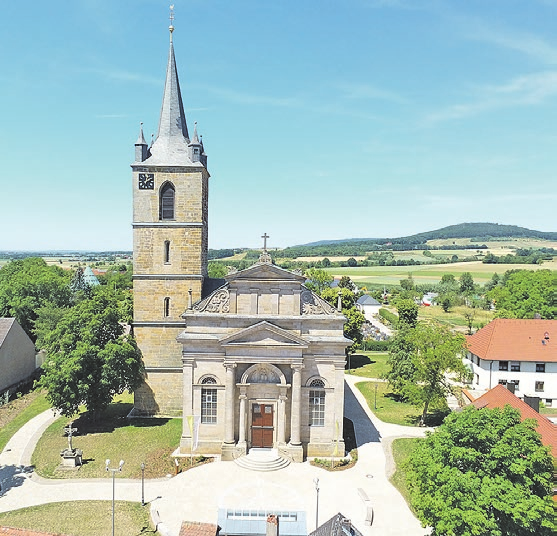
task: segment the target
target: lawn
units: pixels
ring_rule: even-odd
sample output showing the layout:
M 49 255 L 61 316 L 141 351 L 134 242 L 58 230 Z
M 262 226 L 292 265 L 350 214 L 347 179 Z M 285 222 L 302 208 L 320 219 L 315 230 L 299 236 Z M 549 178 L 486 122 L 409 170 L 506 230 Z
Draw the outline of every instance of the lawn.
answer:
M 464 306 L 459 306 L 451 308 L 447 313 L 443 311 L 442 307 L 438 306 L 421 306 L 418 311 L 418 316 L 420 320 L 433 320 L 451 327 L 461 327 L 468 329 L 468 323 L 464 314 L 472 311 L 474 315 L 473 322 L 473 330 L 476 331 L 479 327 L 483 327 L 493 320 L 494 316 L 494 312 L 481 309 L 474 309 Z
M 419 420 L 422 411 L 408 403 L 400 401 L 400 397 L 391 392 L 391 390 L 386 382 L 362 382 L 355 385 L 362 393 L 366 399 L 368 405 L 375 415 L 384 422 L 409 426 L 415 425 Z
M 39 414 L 50 408 L 50 404 L 47 401 L 43 392 L 39 391 L 33 391 L 17 398 L 5 405 L 0 407 L 0 453 L 4 448 L 13 435 L 25 424 L 30 420 Z
M 396 469 L 390 480 L 410 506 L 410 496 L 406 480 L 406 469 L 405 464 L 416 445 L 419 440 L 418 438 L 400 438 L 393 440 L 391 447 L 394 460 L 396 465 Z
M 94 536 L 111 534 L 112 528 L 112 501 L 75 501 L 53 503 L 0 513 L 0 525 L 38 531 L 76 536 Z M 115 533 L 133 536 L 150 534 L 154 535 L 156 532 L 149 519 L 149 510 L 138 503 L 115 501 Z
M 67 439 L 64 434 L 64 427 L 72 420 L 64 417 L 59 418 L 48 428 L 39 441 L 32 457 L 32 462 L 38 475 L 48 478 L 106 478 L 105 460 L 110 459 L 115 467 L 121 458 L 125 463 L 121 473 L 117 473 L 117 477 L 130 478 L 139 478 L 141 474 L 140 465 L 146 463 L 145 478 L 163 477 L 175 472 L 174 459 L 170 456 L 179 444 L 182 431 L 182 420 L 166 418 L 147 418 L 127 419 L 126 416 L 132 408 L 131 397 L 127 395 L 110 405 L 105 415 L 94 423 L 82 416 L 74 420 L 74 426 L 79 430 L 73 441 L 73 446 L 83 451 L 83 466 L 78 470 L 60 470 L 60 451 L 67 447 Z M 184 458 L 184 469 L 188 461 Z
M 359 352 L 350 356 L 347 360 L 347 368 L 349 367 L 352 375 L 370 378 L 381 378 L 389 371 L 389 367 L 387 361 L 389 355 L 388 352 L 359 351 Z

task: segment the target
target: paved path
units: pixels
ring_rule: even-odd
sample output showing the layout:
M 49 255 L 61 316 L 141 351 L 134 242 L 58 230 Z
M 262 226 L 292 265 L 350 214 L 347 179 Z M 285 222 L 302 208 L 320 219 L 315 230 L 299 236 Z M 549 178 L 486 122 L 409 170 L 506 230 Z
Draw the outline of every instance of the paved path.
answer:
M 244 469 L 231 462 L 214 462 L 191 470 L 169 479 L 147 480 L 145 484 L 145 496 L 171 536 L 178 534 L 182 519 L 216 523 L 218 507 L 286 510 L 306 510 L 308 532 L 315 528 L 316 498 L 314 478 L 319 478 L 319 523 L 323 522 L 340 511 L 351 520 L 365 536 L 421 535 L 425 533 L 398 492 L 387 479 L 386 469 L 393 465 L 385 455 L 383 445 L 393 437 L 424 435 L 424 429 L 405 427 L 383 423 L 372 414 L 360 392 L 352 386 L 363 379 L 347 375 L 345 413 L 354 423 L 358 447 L 359 460 L 355 467 L 341 472 L 329 472 L 306 463 L 293 464 L 279 471 L 268 473 L 259 473 Z M 34 475 L 30 466 L 30 456 L 40 435 L 55 418 L 50 410 L 31 420 L 17 432 L 0 455 L 0 479 L 2 486 L 0 497 L 0 512 L 51 502 L 77 500 L 112 499 L 111 479 L 46 480 Z M 141 496 L 140 481 L 119 479 L 116 483 L 116 500 L 140 501 Z M 358 488 L 362 488 L 368 496 L 374 509 L 374 521 L 371 527 L 364 526 L 365 512 L 364 505 L 358 494 Z

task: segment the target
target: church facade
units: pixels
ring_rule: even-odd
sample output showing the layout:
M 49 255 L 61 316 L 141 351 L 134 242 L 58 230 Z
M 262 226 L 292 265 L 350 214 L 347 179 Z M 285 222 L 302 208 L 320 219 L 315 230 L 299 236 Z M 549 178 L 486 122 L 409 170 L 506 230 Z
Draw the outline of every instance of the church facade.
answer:
M 251 447 L 274 448 L 295 461 L 302 461 L 305 456 L 344 456 L 343 432 L 345 347 L 351 342 L 343 336 L 344 315 L 304 286 L 305 277 L 274 266 L 266 248 L 254 266 L 219 279 L 209 279 L 207 272 L 209 175 L 204 147 L 195 127 L 191 139 L 187 127 L 175 59 L 171 25 L 169 58 L 157 137 L 149 148 L 141 130 L 135 148 L 135 161 L 132 165 L 133 189 L 134 285 L 134 333 L 145 363 L 145 383 L 135 392 L 134 411 L 135 415 L 183 415 L 183 431 L 179 448 L 181 453 L 216 454 L 228 460 L 246 454 Z

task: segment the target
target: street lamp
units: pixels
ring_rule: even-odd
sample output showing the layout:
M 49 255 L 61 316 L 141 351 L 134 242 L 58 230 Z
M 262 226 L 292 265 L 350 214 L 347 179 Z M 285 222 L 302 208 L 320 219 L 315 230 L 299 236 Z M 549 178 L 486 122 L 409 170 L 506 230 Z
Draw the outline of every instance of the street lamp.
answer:
M 319 511 L 319 479 L 315 478 L 313 481 L 315 485 L 316 495 L 316 531 L 319 525 L 318 523 Z
M 124 460 L 120 460 L 118 468 L 110 468 L 110 459 L 106 459 L 106 471 L 112 473 L 112 536 L 115 536 L 115 476 L 116 472 L 121 472 L 124 464 Z
M 145 506 L 144 495 L 144 476 L 145 464 L 144 462 L 140 464 L 142 476 L 141 495 L 141 505 L 144 506 Z

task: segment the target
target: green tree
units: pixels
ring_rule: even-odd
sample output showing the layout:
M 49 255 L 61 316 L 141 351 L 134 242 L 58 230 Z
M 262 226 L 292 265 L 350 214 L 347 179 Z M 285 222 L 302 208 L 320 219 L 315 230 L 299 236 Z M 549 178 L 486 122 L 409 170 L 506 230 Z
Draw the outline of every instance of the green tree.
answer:
M 409 274 L 407 278 L 402 280 L 400 280 L 400 285 L 404 291 L 410 291 L 415 289 L 415 285 L 411 274 Z
M 455 276 L 452 274 L 443 274 L 442 278 L 441 279 L 441 284 L 452 284 L 456 283 Z
M 550 495 L 552 460 L 547 447 L 542 446 L 533 420 L 522 421 L 519 412 L 507 405 L 504 409 L 476 409 L 471 405 L 461 412 L 450 414 L 439 428 L 424 439 L 420 439 L 408 462 L 408 483 L 411 496 L 411 503 L 423 525 L 432 527 L 432 536 L 469 536 L 478 535 L 501 536 L 551 536 L 553 528 L 553 507 Z
M 402 395 L 404 387 L 413 380 L 415 372 L 415 366 L 413 362 L 412 357 L 414 350 L 414 346 L 410 336 L 413 330 L 407 326 L 402 326 L 390 340 L 389 355 L 387 362 L 389 366 L 389 371 L 385 376 L 394 392 Z
M 228 271 L 226 265 L 221 262 L 208 262 L 208 277 L 216 279 L 222 279 L 227 275 Z
M 50 266 L 41 258 L 30 257 L 20 260 L 13 260 L 0 269 L 0 317 L 14 317 L 34 342 L 33 327 L 38 315 L 38 310 L 44 306 L 66 307 L 70 306 L 72 294 L 69 285 L 72 273 L 57 266 Z
M 459 277 L 460 289 L 461 292 L 467 294 L 474 292 L 474 283 L 473 278 L 470 272 L 465 272 Z
M 308 280 L 305 285 L 306 287 L 320 295 L 325 289 L 330 287 L 330 284 L 333 280 L 333 276 L 324 270 L 316 268 L 311 268 L 306 270 L 304 275 Z
M 348 309 L 354 307 L 356 302 L 358 298 L 358 294 L 357 294 L 348 288 L 344 287 L 330 288 L 330 287 L 323 290 L 321 297 L 330 303 L 332 306 L 337 307 L 338 303 L 338 297 L 340 292 L 341 300 L 341 305 L 343 310 Z
M 414 371 L 411 381 L 406 381 L 400 391 L 412 404 L 423 408 L 421 419 L 421 424 L 425 422 L 428 410 L 431 405 L 446 405 L 446 396 L 455 392 L 454 380 L 463 380 L 468 377 L 469 371 L 463 363 L 461 354 L 465 345 L 465 339 L 463 335 L 451 332 L 448 327 L 435 324 L 419 324 L 407 334 L 412 348 L 412 363 Z
M 363 340 L 363 335 L 361 329 L 366 319 L 363 313 L 354 307 L 343 309 L 342 312 L 345 316 L 347 320 L 344 326 L 344 335 L 353 341 L 352 345 L 347 348 L 347 353 L 352 353 L 357 349 L 361 348 Z
M 416 327 L 418 318 L 418 306 L 413 300 L 403 299 L 397 301 L 396 305 L 397 311 L 399 317 L 399 321 L 398 327 L 401 328 L 403 324 L 408 327 L 412 328 Z
M 355 293 L 356 289 L 356 288 L 355 284 L 351 281 L 350 277 L 345 275 L 346 276 L 342 276 L 338 284 L 339 289 L 340 288 L 346 288 Z
M 326 257 L 322 259 L 322 267 L 326 268 L 331 266 L 331 262 L 329 258 Z
M 350 257 L 349 259 L 348 257 L 347 263 L 348 267 L 356 267 L 357 265 L 358 264 L 356 259 L 352 257 Z
M 133 391 L 143 382 L 143 365 L 140 352 L 133 338 L 125 334 L 119 318 L 118 301 L 105 292 L 96 294 L 93 298 L 79 303 L 60 318 L 55 328 L 42 338 L 48 356 L 43 366 L 44 372 L 39 384 L 48 391 L 47 397 L 54 408 L 59 409 L 64 416 L 74 415 L 82 404 L 95 416 L 106 408 L 114 396 L 126 390 Z
M 500 284 L 487 293 L 487 298 L 496 304 L 497 316 L 508 318 L 533 318 L 536 313 L 545 319 L 557 319 L 557 272 L 543 269 L 535 271 L 523 270 L 514 270 L 505 272 Z

